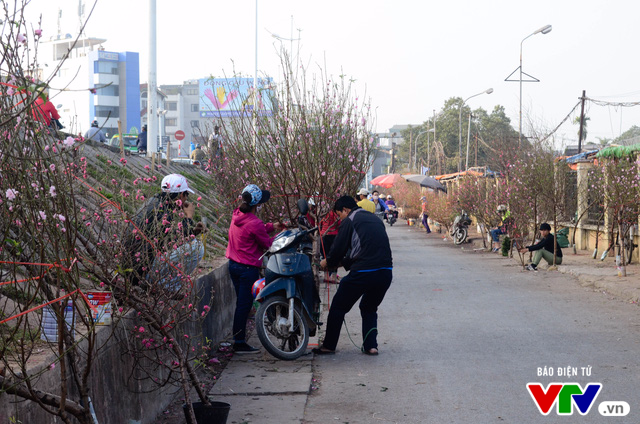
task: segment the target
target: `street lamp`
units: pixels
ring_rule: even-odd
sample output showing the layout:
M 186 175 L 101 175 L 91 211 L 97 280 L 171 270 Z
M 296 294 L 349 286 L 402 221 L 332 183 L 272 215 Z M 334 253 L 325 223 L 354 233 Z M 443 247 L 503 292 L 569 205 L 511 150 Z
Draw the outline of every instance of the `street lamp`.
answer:
M 461 172 L 461 145 L 462 141 L 461 126 L 461 117 L 462 109 L 465 103 L 470 99 L 477 96 L 484 94 L 490 94 L 493 92 L 493 88 L 489 88 L 489 89 L 471 96 L 466 99 L 462 101 L 459 107 L 459 153 L 458 168 L 458 172 Z
M 547 34 L 552 31 L 552 25 L 545 25 L 526 37 L 521 41 L 520 48 L 520 55 L 519 78 L 519 116 L 519 145 L 521 144 L 522 138 L 522 84 L 523 80 L 522 57 L 522 50 L 523 42 L 528 38 L 538 33 Z M 524 73 L 526 75 L 531 78 L 533 82 L 538 82 L 540 81 L 528 74 Z

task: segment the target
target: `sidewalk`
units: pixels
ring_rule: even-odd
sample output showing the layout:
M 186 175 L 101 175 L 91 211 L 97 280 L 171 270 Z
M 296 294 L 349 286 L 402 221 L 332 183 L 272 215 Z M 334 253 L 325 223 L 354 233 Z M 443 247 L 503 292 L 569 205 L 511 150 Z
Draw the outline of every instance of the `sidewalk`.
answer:
M 227 424 L 275 424 L 302 423 L 308 395 L 314 388 L 312 363 L 313 355 L 310 349 L 317 346 L 318 336 L 310 338 L 307 354 L 293 361 L 282 361 L 271 356 L 262 346 L 254 330 L 248 341 L 250 345 L 261 348 L 260 354 L 239 355 L 235 353 L 224 370 L 219 380 L 208 394 L 214 400 L 229 403 L 231 407 Z M 327 292 L 326 285 L 321 283 L 321 296 L 326 296 Z M 335 293 L 335 285 L 331 285 L 331 293 Z
M 627 277 L 618 277 L 618 271 L 615 264 L 615 257 L 607 257 L 601 262 L 600 257 L 602 250 L 598 251 L 596 259 L 592 258 L 593 251 L 579 250 L 574 254 L 572 248 L 563 248 L 563 264 L 557 267 L 558 272 L 575 276 L 583 287 L 591 287 L 597 290 L 606 292 L 624 301 L 634 303 L 640 303 L 640 264 L 626 265 Z M 500 255 L 481 250 L 483 246 L 481 234 L 470 228 L 469 237 L 472 242 L 459 246 L 465 250 L 473 249 L 473 252 L 490 255 Z M 514 267 L 521 267 L 517 252 L 513 251 L 514 258 L 503 258 L 511 261 Z M 538 272 L 547 272 L 547 264 L 542 260 Z M 448 243 L 454 244 L 449 239 Z

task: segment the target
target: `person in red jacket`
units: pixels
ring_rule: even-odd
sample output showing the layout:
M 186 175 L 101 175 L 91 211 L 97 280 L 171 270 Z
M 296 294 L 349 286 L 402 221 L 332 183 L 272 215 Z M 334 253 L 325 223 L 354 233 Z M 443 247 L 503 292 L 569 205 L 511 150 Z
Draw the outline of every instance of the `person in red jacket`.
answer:
M 254 282 L 259 279 L 259 272 L 262 264 L 260 259 L 264 251 L 270 247 L 274 239 L 268 234 L 283 227 L 280 223 L 270 223 L 266 224 L 256 216 L 260 206 L 268 201 L 270 197 L 270 191 L 261 190 L 256 184 L 250 184 L 242 190 L 242 202 L 239 208 L 234 210 L 229 231 L 229 239 L 226 256 L 229 260 L 229 272 L 237 295 L 236 308 L 234 315 L 233 330 L 234 343 L 233 348 L 236 353 L 258 353 L 259 349 L 250 346 L 246 341 L 246 323 L 253 304 L 251 289 Z
M 326 216 L 321 219 L 319 227 L 322 238 L 322 248 L 321 250 L 322 258 L 325 258 L 328 254 L 338 233 L 339 225 L 339 218 L 335 211 L 331 210 Z M 325 273 L 325 282 L 334 283 L 338 282 L 337 269 L 333 268 L 334 269 L 328 269 Z
M 46 126 L 51 127 L 53 122 L 56 127 L 58 126 L 60 117 L 57 110 L 53 104 L 49 101 L 48 97 L 43 98 L 42 96 L 38 96 L 38 97 L 34 103 L 34 107 L 32 113 L 34 118 L 44 123 Z

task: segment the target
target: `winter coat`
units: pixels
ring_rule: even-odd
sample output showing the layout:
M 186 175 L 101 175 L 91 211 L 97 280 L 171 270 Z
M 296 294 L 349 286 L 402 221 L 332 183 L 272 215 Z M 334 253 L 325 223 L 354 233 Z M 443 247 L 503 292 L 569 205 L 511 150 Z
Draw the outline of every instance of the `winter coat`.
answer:
M 256 216 L 252 213 L 244 213 L 237 209 L 233 213 L 231 224 L 229 228 L 229 238 L 228 245 L 225 256 L 229 259 L 241 264 L 259 267 L 261 266 L 261 262 L 260 258 L 271 245 L 274 239 L 267 234 L 274 230 L 273 223 L 265 224 Z

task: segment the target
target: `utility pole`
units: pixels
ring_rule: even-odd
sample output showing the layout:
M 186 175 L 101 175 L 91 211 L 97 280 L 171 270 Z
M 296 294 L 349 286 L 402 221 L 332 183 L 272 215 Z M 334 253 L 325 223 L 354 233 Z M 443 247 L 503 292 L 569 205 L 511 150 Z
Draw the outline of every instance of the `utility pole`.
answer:
M 578 154 L 581 153 L 582 141 L 583 135 L 584 115 L 584 111 L 586 96 L 586 90 L 582 90 L 581 105 L 581 109 L 580 122 L 579 135 L 578 150 Z
M 148 74 L 148 92 L 147 115 L 147 156 L 150 157 L 158 151 L 158 142 L 157 138 L 158 130 L 157 101 L 157 62 L 156 58 L 157 52 L 156 4 L 156 0 L 149 0 L 149 56 L 148 61 L 149 65 Z

